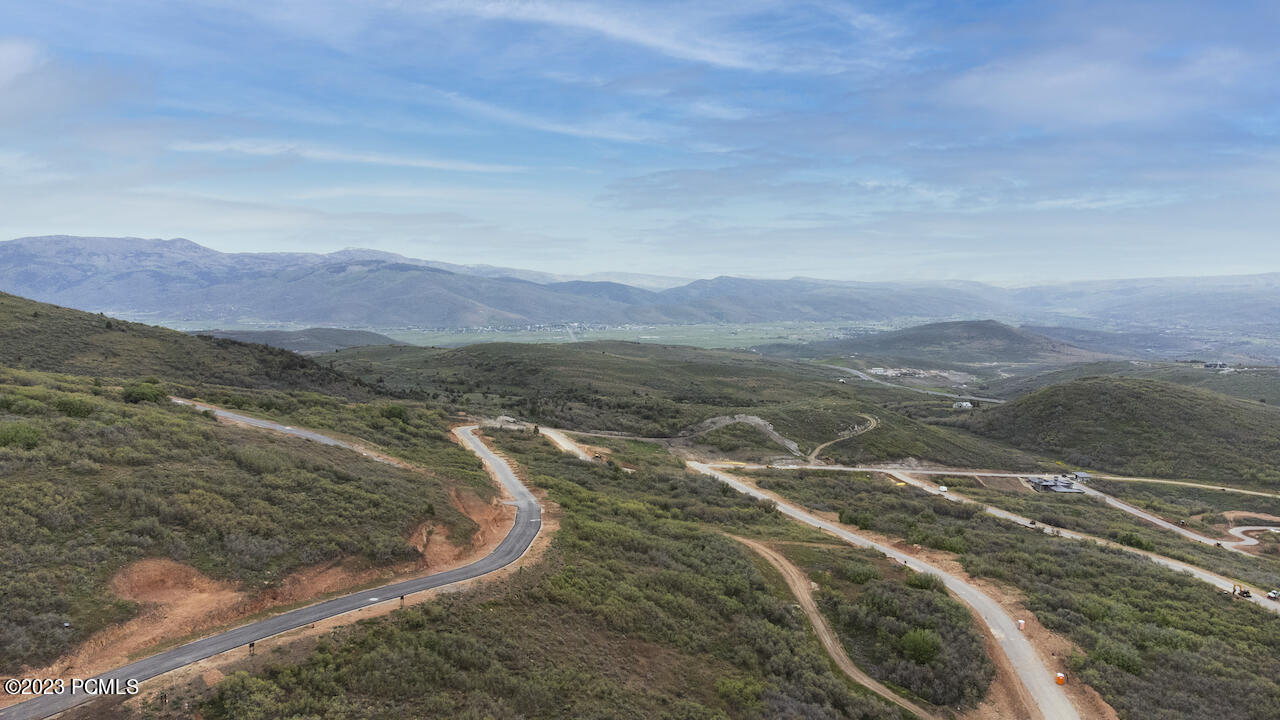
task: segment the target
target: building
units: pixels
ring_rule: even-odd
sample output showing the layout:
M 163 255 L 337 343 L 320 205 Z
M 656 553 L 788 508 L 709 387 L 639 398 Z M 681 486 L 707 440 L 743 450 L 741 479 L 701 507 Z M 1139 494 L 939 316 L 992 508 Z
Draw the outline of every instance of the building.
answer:
M 969 410 L 973 409 L 973 404 L 968 401 L 958 401 L 953 403 L 953 409 L 958 410 Z
M 1037 491 L 1045 492 L 1066 493 L 1084 493 L 1084 490 L 1075 486 L 1075 482 L 1068 477 L 1064 476 L 1056 476 L 1052 478 L 1034 477 L 1028 479 Z

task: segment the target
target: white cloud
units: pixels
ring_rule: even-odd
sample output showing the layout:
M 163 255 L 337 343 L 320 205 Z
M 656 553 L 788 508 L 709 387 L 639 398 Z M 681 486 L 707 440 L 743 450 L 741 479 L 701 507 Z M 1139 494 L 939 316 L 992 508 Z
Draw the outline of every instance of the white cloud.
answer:
M 0 38 L 0 91 L 22 76 L 32 72 L 45 62 L 45 58 L 38 45 L 27 40 L 14 38 Z
M 443 170 L 465 172 L 502 173 L 521 172 L 526 168 L 510 165 L 476 163 L 380 153 L 351 152 L 296 142 L 264 139 L 234 139 L 228 140 L 197 142 L 187 141 L 171 144 L 169 149 L 180 152 L 225 153 L 258 156 L 275 156 L 296 157 L 321 162 L 347 163 Z
M 657 140 L 672 133 L 671 129 L 657 124 L 638 121 L 629 116 L 618 114 L 602 119 L 584 123 L 567 123 L 551 120 L 465 96 L 455 92 L 436 91 L 438 97 L 451 106 L 477 116 L 520 127 L 551 133 L 591 139 L 600 139 L 623 142 L 638 143 Z
M 1142 48 L 1116 48 L 1123 42 L 1111 40 L 1000 60 L 962 73 L 945 88 L 944 97 L 950 103 L 981 108 L 1018 122 L 1044 123 L 1053 126 L 1090 126 L 1116 123 L 1175 120 L 1186 113 L 1207 111 L 1226 103 L 1226 91 L 1254 70 L 1255 61 L 1238 52 L 1222 49 L 1205 49 L 1179 61 L 1151 61 L 1142 56 Z

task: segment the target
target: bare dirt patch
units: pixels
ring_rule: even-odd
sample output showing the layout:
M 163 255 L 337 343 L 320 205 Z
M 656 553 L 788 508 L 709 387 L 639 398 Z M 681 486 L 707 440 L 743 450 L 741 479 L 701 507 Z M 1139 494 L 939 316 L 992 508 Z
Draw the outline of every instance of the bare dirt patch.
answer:
M 453 504 L 479 526 L 469 544 L 458 546 L 451 543 L 444 529 L 421 524 L 408 539 L 421 553 L 419 560 L 391 567 L 373 568 L 354 561 L 337 561 L 304 568 L 286 577 L 279 585 L 253 594 L 236 584 L 207 577 L 191 567 L 168 559 L 144 559 L 128 565 L 112 578 L 110 586 L 115 595 L 143 606 L 137 617 L 96 633 L 72 652 L 44 668 L 29 671 L 35 677 L 69 677 L 96 674 L 124 664 L 154 648 L 234 623 L 244 618 L 279 607 L 290 606 L 375 583 L 406 579 L 437 573 L 473 562 L 495 550 L 515 522 L 515 508 L 502 503 L 498 495 L 487 501 L 468 489 L 452 493 Z M 0 708 L 19 699 L 0 695 Z
M 483 584 L 499 581 L 540 562 L 550 547 L 562 516 L 559 506 L 546 499 L 544 491 L 533 490 L 543 507 L 542 530 L 522 558 L 511 565 L 482 577 L 406 596 L 402 606 L 398 598 L 363 607 L 355 611 L 257 641 L 255 655 L 251 658 L 243 648 L 226 652 L 145 681 L 139 695 L 124 702 L 123 707 L 136 711 L 144 703 L 164 696 L 178 702 L 180 697 L 195 697 L 203 694 L 226 676 L 238 671 L 257 672 L 269 665 L 303 662 L 310 654 L 319 640 L 339 628 L 358 621 L 386 616 L 403 607 L 409 607 L 430 601 L 446 593 L 462 592 Z M 83 706 L 79 714 L 71 713 L 70 718 L 96 718 L 108 716 L 113 706 L 120 706 L 119 701 L 104 701 Z
M 1022 479 L 1012 477 L 980 476 L 974 478 L 982 487 L 1009 492 L 1027 493 L 1033 492 Z
M 1219 513 L 1234 524 L 1237 520 L 1251 518 L 1272 522 L 1280 526 L 1280 516 L 1272 515 L 1263 512 L 1243 511 L 1226 511 Z

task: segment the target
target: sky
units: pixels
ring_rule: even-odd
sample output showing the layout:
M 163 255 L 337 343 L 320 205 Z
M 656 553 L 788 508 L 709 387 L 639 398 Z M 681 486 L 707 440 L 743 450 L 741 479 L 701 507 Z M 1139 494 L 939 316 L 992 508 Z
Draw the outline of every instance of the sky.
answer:
M 56 234 L 185 238 L 224 251 L 328 251 L 361 246 L 435 260 L 509 266 L 563 273 L 622 271 L 689 277 L 735 275 L 873 280 L 972 279 L 996 283 L 1280 271 L 1280 2 L 874 2 L 739 0 L 722 2 L 212 0 L 0 1 L 0 238 Z

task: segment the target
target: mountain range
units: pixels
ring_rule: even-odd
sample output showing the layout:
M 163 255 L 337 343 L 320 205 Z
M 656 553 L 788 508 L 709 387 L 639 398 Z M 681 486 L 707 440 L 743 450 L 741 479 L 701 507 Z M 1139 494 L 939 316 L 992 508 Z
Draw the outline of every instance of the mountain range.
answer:
M 367 328 L 512 326 L 577 322 L 598 324 L 805 321 L 896 322 L 981 318 L 1095 329 L 1248 327 L 1269 334 L 1280 317 L 1280 274 L 1230 277 L 1150 279 L 1058 284 L 1013 289 L 961 281 L 919 282 L 850 282 L 806 278 L 764 279 L 721 277 L 685 282 L 678 278 L 616 274 L 576 277 L 490 266 L 467 266 L 416 259 L 374 250 L 351 249 L 332 253 L 222 253 L 186 240 L 44 236 L 0 242 L 0 290 L 51 303 L 150 322 L 181 323 L 342 326 Z

